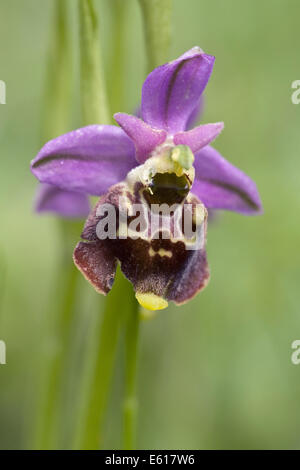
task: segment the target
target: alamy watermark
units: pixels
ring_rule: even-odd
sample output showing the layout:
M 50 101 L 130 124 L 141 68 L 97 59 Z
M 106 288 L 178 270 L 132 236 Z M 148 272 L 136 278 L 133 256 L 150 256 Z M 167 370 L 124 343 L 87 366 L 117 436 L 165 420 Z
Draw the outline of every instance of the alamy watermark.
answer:
M 2 80 L 0 80 L 0 104 L 6 104 L 6 83 Z
M 6 343 L 2 340 L 0 340 L 0 365 L 5 365 L 6 363 Z
M 187 250 L 196 250 L 202 247 L 204 242 L 204 235 L 203 224 L 205 217 L 205 210 L 203 205 L 184 204 L 183 206 L 179 204 L 167 205 L 169 204 L 151 204 L 150 208 L 144 204 L 133 204 L 128 208 L 120 197 L 118 209 L 112 204 L 108 203 L 100 205 L 97 209 L 96 214 L 100 219 L 96 227 L 96 232 L 97 236 L 100 240 L 111 239 L 125 239 L 130 238 L 134 240 L 141 238 L 149 240 L 158 239 L 170 239 L 174 242 L 179 241 L 184 241 Z
M 292 94 L 291 96 L 291 100 L 293 104 L 298 105 L 300 102 L 300 80 L 294 80 L 291 85 L 291 88 L 295 90 Z
M 291 355 L 291 362 L 295 365 L 299 365 L 300 363 L 300 340 L 294 340 L 291 345 L 291 348 L 294 350 L 292 354 Z

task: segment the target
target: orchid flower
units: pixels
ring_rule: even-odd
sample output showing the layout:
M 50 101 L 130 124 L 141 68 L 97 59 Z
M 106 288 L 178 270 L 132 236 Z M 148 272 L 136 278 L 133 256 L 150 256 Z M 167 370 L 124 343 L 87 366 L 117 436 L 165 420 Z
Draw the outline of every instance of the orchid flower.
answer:
M 61 189 L 55 185 L 45 183 L 39 185 L 36 192 L 35 203 L 35 209 L 37 213 L 51 213 L 63 218 L 72 219 L 85 219 L 89 215 L 91 208 L 87 194 L 79 192 Z M 190 117 L 187 127 L 187 129 L 192 128 L 194 123 L 198 120 L 202 112 L 203 106 L 203 99 L 200 99 L 199 103 Z M 141 110 L 140 107 L 136 110 L 136 116 L 141 117 Z
M 71 132 L 48 142 L 41 150 L 31 164 L 32 171 L 39 181 L 66 191 L 77 193 L 102 196 L 87 221 L 82 236 L 83 241 L 79 242 L 74 253 L 75 264 L 99 293 L 107 294 L 112 286 L 118 261 L 124 274 L 133 284 L 138 301 L 147 308 L 154 309 L 165 308 L 170 300 L 179 305 L 189 300 L 208 284 L 209 274 L 205 249 L 207 221 L 207 209 L 225 209 L 248 215 L 254 215 L 262 212 L 262 205 L 255 183 L 245 174 L 222 157 L 210 144 L 223 130 L 223 123 L 204 124 L 188 130 L 202 99 L 202 95 L 213 69 L 214 57 L 195 47 L 173 61 L 154 69 L 148 76 L 143 84 L 140 117 L 121 113 L 115 114 L 114 118 L 120 127 L 109 125 L 91 125 Z M 195 251 L 187 249 L 189 240 L 185 238 L 179 241 L 173 238 L 174 224 L 170 226 L 169 237 L 128 237 L 124 239 L 118 235 L 113 239 L 99 239 L 96 228 L 104 213 L 101 209 L 109 203 L 119 211 L 129 211 L 136 202 L 144 207 L 148 218 L 152 203 L 180 203 L 183 210 L 188 203 L 192 208 L 192 216 L 202 241 Z M 123 207 L 119 206 L 122 195 Z

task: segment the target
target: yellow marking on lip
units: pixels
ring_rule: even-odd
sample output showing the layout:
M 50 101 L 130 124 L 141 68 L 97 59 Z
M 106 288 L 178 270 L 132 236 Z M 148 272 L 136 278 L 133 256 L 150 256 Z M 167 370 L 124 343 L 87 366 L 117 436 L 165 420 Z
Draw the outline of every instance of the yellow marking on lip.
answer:
M 136 292 L 136 298 L 140 305 L 146 309 L 149 310 L 160 310 L 164 309 L 168 306 L 168 302 L 164 299 L 155 294 L 148 292 L 150 293 L 140 293 Z
M 156 255 L 157 254 L 162 257 L 167 256 L 165 257 L 171 258 L 172 256 L 172 252 L 161 248 L 157 251 L 154 251 L 152 247 L 150 247 L 149 251 L 149 255 L 152 257 Z

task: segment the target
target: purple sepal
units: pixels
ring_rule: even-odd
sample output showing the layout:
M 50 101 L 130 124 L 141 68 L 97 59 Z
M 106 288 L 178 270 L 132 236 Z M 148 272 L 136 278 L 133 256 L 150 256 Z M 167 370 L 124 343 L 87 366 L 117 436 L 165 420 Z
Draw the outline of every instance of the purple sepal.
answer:
M 86 195 L 72 191 L 68 191 L 62 190 L 52 185 L 47 184 L 43 184 L 38 187 L 35 206 L 35 210 L 39 213 L 50 212 L 65 218 L 86 218 L 90 211 L 90 205 L 88 197 Z
M 199 121 L 202 115 L 204 107 L 204 95 L 202 94 L 199 100 L 194 109 L 191 113 L 189 117 L 186 125 L 186 129 L 183 130 L 189 130 L 193 128 Z
M 171 135 L 186 129 L 191 115 L 199 103 L 201 95 L 205 88 L 211 74 L 215 58 L 213 56 L 205 54 L 199 47 L 195 47 L 175 60 L 159 67 L 149 74 L 144 83 L 142 91 L 142 116 L 143 120 L 153 127 L 160 129 L 164 129 Z
M 122 129 L 116 126 L 104 125 L 92 125 L 71 132 L 48 142 L 41 150 L 31 164 L 32 173 L 42 182 L 55 185 L 62 189 L 94 195 L 104 194 L 110 186 L 126 178 L 128 172 L 137 165 L 134 144 Z
M 233 211 L 247 215 L 255 215 L 263 213 L 262 205 L 256 185 L 253 180 L 240 170 L 223 158 L 218 151 L 210 146 L 206 146 L 195 155 L 194 165 L 196 174 L 194 183 L 192 187 L 192 191 L 208 209 L 223 209 Z
M 200 99 L 191 113 L 186 124 L 186 128 L 183 130 L 189 130 L 193 128 L 198 122 L 200 119 L 203 112 L 204 104 L 204 97 L 205 96 L 201 95 Z M 142 119 L 142 115 L 141 106 L 137 107 L 134 113 L 135 116 L 141 119 Z

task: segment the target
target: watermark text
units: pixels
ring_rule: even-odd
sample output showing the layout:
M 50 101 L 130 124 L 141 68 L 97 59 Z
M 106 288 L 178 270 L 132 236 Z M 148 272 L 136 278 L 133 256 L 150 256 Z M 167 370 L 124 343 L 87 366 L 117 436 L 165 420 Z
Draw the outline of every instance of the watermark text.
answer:
M 293 104 L 298 105 L 300 102 L 300 80 L 296 80 L 292 82 L 291 87 L 291 88 L 296 90 L 291 94 L 291 100 Z
M 0 104 L 6 104 L 6 83 L 2 80 L 0 80 Z
M 0 365 L 5 365 L 6 363 L 6 343 L 2 340 L 0 340 Z
M 300 340 L 294 340 L 291 345 L 291 348 L 294 350 L 291 356 L 291 362 L 295 365 L 299 365 L 300 363 Z
M 167 205 L 169 204 L 152 204 L 150 208 L 143 204 L 133 204 L 128 208 L 123 200 L 119 200 L 118 211 L 114 205 L 107 203 L 100 205 L 97 209 L 96 215 L 101 218 L 97 224 L 96 229 L 97 236 L 100 240 L 111 239 L 125 239 L 130 238 L 134 240 L 141 238 L 154 240 L 159 238 L 164 239 L 170 239 L 173 241 L 186 241 L 186 250 L 196 250 L 203 246 L 204 240 L 204 236 L 203 223 L 205 219 L 205 210 L 203 205 L 184 204 L 183 206 L 179 204 Z

